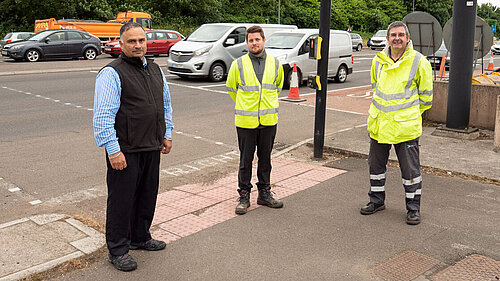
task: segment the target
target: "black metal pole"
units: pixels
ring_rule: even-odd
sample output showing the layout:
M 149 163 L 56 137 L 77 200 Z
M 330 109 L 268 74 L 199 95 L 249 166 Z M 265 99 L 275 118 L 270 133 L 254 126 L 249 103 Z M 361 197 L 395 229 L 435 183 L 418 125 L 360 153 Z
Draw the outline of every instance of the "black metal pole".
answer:
M 317 67 L 317 74 L 320 78 L 320 86 L 316 91 L 315 121 L 314 132 L 314 158 L 323 158 L 324 137 L 325 125 L 326 102 L 327 82 L 328 66 L 329 44 L 330 32 L 331 0 L 321 0 L 320 9 L 320 18 L 319 37 L 322 38 L 321 42 L 318 47 L 321 47 L 321 58 L 318 62 Z
M 473 67 L 474 43 L 475 24 L 476 18 L 477 0 L 453 0 L 453 7 L 452 34 L 451 43 L 450 74 L 448 92 L 447 114 L 446 127 L 453 129 L 464 129 L 468 127 L 469 122 L 471 94 Z

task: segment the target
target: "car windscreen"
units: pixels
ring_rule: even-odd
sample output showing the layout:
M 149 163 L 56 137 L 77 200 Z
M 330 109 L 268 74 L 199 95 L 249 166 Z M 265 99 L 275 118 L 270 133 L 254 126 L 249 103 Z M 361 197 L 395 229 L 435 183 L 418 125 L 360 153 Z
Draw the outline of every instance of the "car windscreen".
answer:
M 265 48 L 272 49 L 291 49 L 295 47 L 299 42 L 304 35 L 305 34 L 289 34 L 281 33 L 283 34 L 276 33 L 274 34 L 273 34 L 267 39 L 265 44 Z
M 11 33 L 7 33 L 3 39 L 6 40 L 12 37 L 13 34 Z
M 387 33 L 387 31 L 385 30 L 379 30 L 378 32 L 377 30 L 377 34 L 376 32 L 373 37 L 386 37 Z
M 232 26 L 216 25 L 204 25 L 196 29 L 191 35 L 190 34 L 186 40 L 187 41 L 204 42 L 214 42 L 220 39 L 231 27 Z
M 42 32 L 38 33 L 27 39 L 27 40 L 34 41 L 38 41 L 42 39 L 51 34 L 53 33 L 51 32 Z

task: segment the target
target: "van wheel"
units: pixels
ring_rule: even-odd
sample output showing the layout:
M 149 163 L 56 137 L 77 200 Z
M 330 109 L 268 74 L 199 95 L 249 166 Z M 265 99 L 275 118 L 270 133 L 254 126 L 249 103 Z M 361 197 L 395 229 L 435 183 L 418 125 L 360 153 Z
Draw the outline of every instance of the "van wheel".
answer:
M 209 74 L 209 79 L 214 82 L 219 82 L 223 80 L 225 75 L 225 67 L 222 63 L 218 62 L 216 62 L 210 67 Z
M 346 81 L 347 77 L 347 68 L 343 65 L 342 64 L 339 68 L 335 77 L 335 81 L 340 83 L 344 83 Z
M 362 44 L 358 44 L 357 48 L 356 49 L 357 51 L 361 51 L 362 49 Z

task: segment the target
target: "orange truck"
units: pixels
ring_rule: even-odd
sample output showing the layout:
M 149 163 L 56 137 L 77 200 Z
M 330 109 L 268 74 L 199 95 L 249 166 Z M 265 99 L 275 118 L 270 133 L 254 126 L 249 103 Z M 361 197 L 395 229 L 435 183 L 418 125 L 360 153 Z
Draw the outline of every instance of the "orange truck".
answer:
M 115 38 L 119 38 L 119 32 L 122 25 L 130 21 L 139 23 L 146 29 L 152 29 L 152 20 L 150 15 L 146 13 L 140 12 L 127 11 L 118 13 L 116 19 L 105 22 L 90 20 L 79 20 L 67 19 L 57 20 L 53 18 L 42 20 L 36 20 L 34 32 L 36 33 L 44 30 L 65 29 L 72 29 L 85 31 L 98 37 L 103 41 L 106 41 Z

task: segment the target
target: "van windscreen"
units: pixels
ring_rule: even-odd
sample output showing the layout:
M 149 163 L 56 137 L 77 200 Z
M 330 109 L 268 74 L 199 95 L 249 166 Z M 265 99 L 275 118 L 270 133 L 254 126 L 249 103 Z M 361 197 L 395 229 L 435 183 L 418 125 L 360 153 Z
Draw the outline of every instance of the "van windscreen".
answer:
M 265 48 L 274 49 L 293 49 L 299 42 L 304 35 L 305 34 L 296 34 L 280 33 L 277 33 L 273 34 L 267 39 L 265 44 Z
M 188 36 L 187 41 L 204 42 L 214 42 L 220 39 L 231 27 L 232 26 L 216 25 L 203 25 L 197 29 L 190 35 Z

